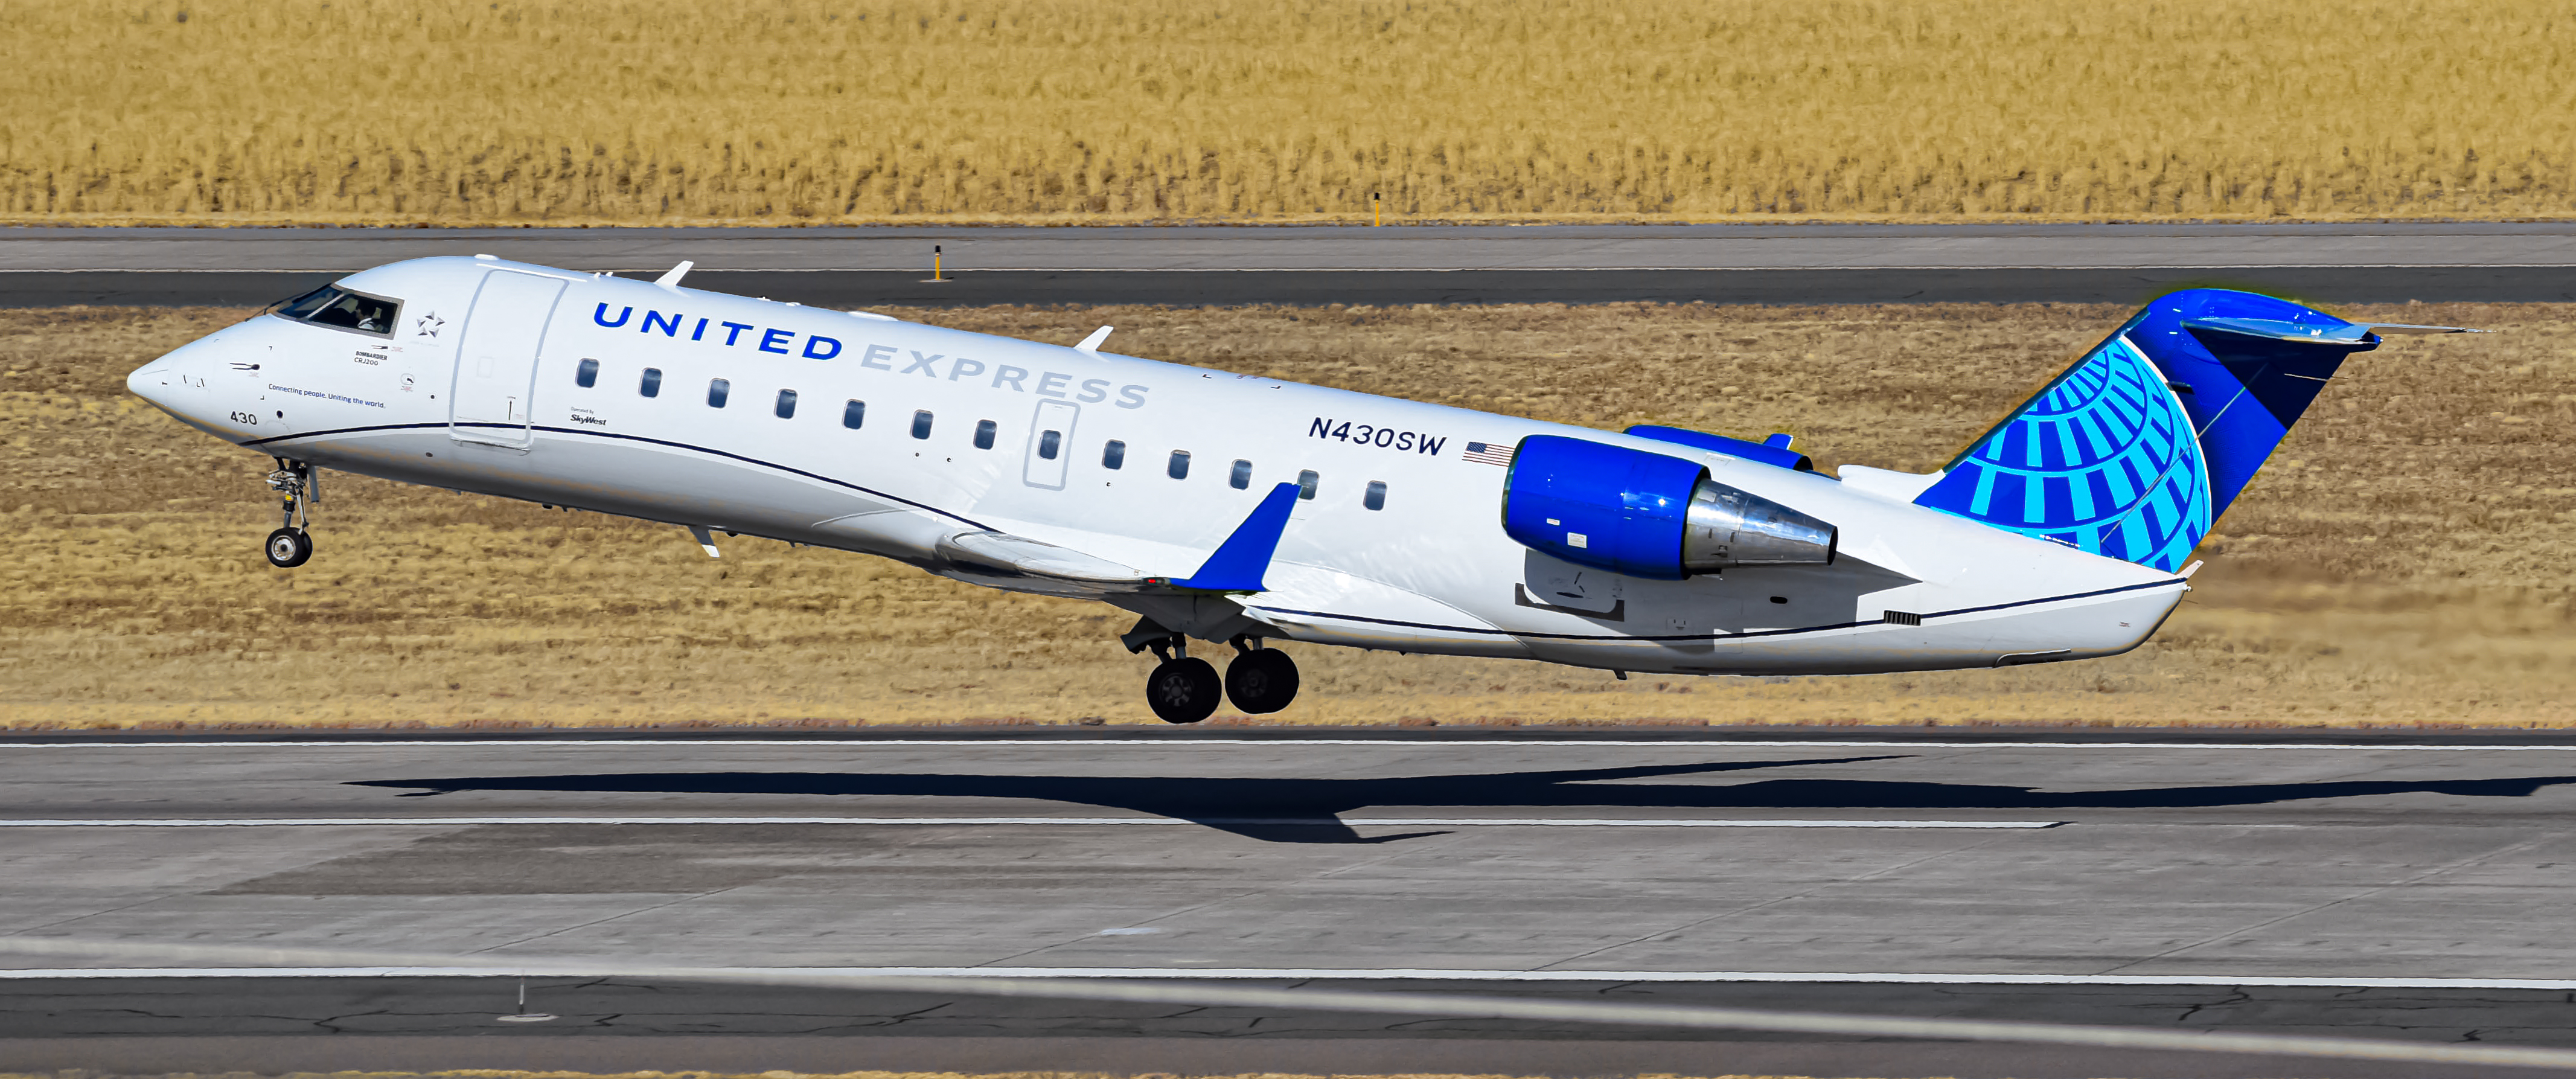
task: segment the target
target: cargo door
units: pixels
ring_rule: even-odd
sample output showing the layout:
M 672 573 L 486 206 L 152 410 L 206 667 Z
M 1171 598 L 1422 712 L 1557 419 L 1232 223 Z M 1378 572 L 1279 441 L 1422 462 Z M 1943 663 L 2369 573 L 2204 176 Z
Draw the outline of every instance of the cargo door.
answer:
M 1031 487 L 1062 491 L 1066 483 L 1078 406 L 1070 402 L 1044 401 L 1037 404 L 1024 464 L 1024 482 Z
M 451 392 L 451 436 L 454 440 L 523 448 L 530 445 L 536 367 L 547 326 L 566 284 L 562 279 L 506 270 L 493 270 L 479 286 L 461 334 Z

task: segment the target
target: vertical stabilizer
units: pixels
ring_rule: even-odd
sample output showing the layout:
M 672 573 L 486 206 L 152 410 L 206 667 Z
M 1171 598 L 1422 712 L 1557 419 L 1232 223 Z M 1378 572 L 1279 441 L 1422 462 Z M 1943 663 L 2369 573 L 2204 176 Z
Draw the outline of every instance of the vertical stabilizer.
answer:
M 2380 344 L 2372 329 L 2290 302 L 2250 293 L 2204 289 L 2179 292 L 2156 299 L 1952 461 L 1915 504 L 2169 572 L 2179 569 L 2348 355 Z

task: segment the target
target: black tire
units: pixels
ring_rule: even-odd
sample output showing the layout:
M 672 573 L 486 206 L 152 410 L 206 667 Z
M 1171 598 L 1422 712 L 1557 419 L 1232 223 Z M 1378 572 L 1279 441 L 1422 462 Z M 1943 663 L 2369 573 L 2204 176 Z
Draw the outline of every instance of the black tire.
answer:
M 1271 649 L 1258 649 L 1241 654 L 1229 665 L 1225 678 L 1226 695 L 1236 708 L 1248 714 L 1267 714 L 1283 710 L 1293 701 L 1299 689 L 1300 679 L 1296 665 L 1286 653 Z
M 1187 724 L 1202 721 L 1214 713 L 1223 696 L 1220 680 L 1213 666 L 1201 658 L 1190 657 L 1171 660 L 1158 665 L 1149 676 L 1147 691 L 1148 704 L 1157 716 L 1168 723 Z
M 269 534 L 264 546 L 264 552 L 273 566 L 280 568 L 294 568 L 305 564 L 312 555 L 314 546 L 309 534 L 300 529 L 280 528 Z

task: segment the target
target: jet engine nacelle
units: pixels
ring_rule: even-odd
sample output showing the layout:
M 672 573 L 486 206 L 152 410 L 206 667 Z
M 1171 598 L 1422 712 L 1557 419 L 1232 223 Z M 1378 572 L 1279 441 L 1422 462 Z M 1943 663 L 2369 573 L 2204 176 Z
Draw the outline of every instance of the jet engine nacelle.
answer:
M 1835 526 L 1710 478 L 1706 466 L 1679 458 L 1574 438 L 1539 435 L 1521 441 L 1506 481 L 1502 515 L 1505 532 L 1518 543 L 1566 561 L 1641 578 L 1675 580 L 1736 566 L 1831 565 L 1838 540 Z

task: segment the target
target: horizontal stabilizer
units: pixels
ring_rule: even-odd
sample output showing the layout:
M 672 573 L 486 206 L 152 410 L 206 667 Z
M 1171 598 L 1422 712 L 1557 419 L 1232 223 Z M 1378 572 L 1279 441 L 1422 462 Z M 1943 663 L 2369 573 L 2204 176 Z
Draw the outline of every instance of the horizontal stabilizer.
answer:
M 2418 335 L 2464 333 L 2486 333 L 2494 331 L 2471 328 L 2410 324 L 2373 323 L 2368 325 L 2373 332 L 2384 335 Z
M 2227 317 L 2200 317 L 2181 320 L 2184 327 L 2196 331 L 2211 331 L 2280 341 L 2334 343 L 2370 343 L 2375 335 L 2413 335 L 2488 332 L 2469 328 L 2410 324 L 2364 323 L 2327 326 L 2282 320 Z

